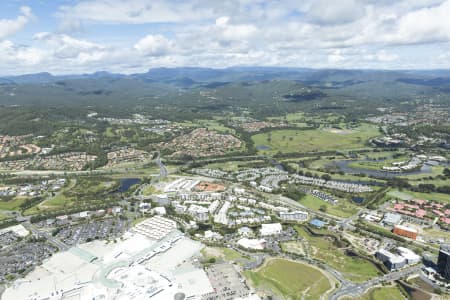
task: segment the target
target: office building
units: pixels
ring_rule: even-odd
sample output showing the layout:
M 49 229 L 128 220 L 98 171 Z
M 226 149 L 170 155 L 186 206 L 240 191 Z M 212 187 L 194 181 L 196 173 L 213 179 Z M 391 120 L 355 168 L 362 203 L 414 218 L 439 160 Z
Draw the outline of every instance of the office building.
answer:
M 450 244 L 444 244 L 442 245 L 441 245 L 438 257 L 437 266 L 438 271 L 441 276 L 449 280 L 450 280 Z

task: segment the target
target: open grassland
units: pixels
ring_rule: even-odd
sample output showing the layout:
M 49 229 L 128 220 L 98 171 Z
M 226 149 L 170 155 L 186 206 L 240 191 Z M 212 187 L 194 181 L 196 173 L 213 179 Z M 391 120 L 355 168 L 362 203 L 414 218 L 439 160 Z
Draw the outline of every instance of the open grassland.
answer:
M 318 299 L 332 288 L 332 284 L 326 276 L 322 272 L 315 268 L 305 264 L 297 262 L 281 259 L 270 259 L 258 271 L 246 271 L 245 274 L 258 289 L 269 290 L 285 299 Z
M 353 215 L 358 212 L 358 206 L 351 204 L 348 200 L 344 200 L 340 199 L 337 205 L 333 205 L 320 199 L 308 194 L 299 201 L 299 203 L 311 209 L 318 211 L 322 206 L 326 206 L 326 213 L 334 215 L 340 217 L 349 217 Z
M 387 193 L 387 195 L 391 197 L 396 198 L 403 200 L 418 199 L 422 199 L 429 200 L 446 203 L 450 203 L 450 196 L 446 194 L 438 193 L 424 193 L 408 191 L 403 191 L 393 190 Z
M 161 191 L 157 189 L 155 189 L 157 188 L 151 185 L 147 185 L 143 188 L 142 193 L 142 195 L 147 196 L 149 196 L 155 194 L 161 193 Z
M 71 185 L 60 192 L 44 201 L 38 206 L 26 211 L 27 215 L 35 213 L 44 210 L 56 210 L 74 207 L 77 206 L 82 206 L 100 204 L 106 201 L 106 195 L 118 187 L 118 183 L 105 178 L 89 177 L 90 178 L 78 178 L 75 185 Z
M 252 167 L 256 165 L 264 165 L 268 164 L 266 163 L 262 160 L 251 160 L 247 161 L 232 161 L 220 162 L 208 164 L 204 168 L 219 169 L 225 171 L 230 171 L 232 172 L 237 171 L 242 168 L 248 168 Z
M 438 239 L 450 240 L 450 232 L 436 229 L 423 229 L 422 234 L 428 237 L 430 237 Z
M 306 255 L 306 252 L 302 243 L 297 241 L 287 241 L 289 242 L 285 242 L 281 243 L 281 247 L 284 252 L 291 253 L 299 255 Z
M 310 168 L 301 167 L 295 162 L 291 159 L 287 160 L 282 160 L 282 162 L 286 163 L 297 171 L 303 171 L 304 173 L 309 172 L 310 172 L 318 176 L 321 176 L 325 174 L 329 174 L 332 178 L 334 180 L 340 180 L 363 181 L 369 181 L 384 182 L 384 180 L 359 176 L 351 174 L 341 173 L 337 173 L 331 174 L 327 172 L 318 171 L 316 168 L 323 168 L 321 167 L 317 167 L 317 165 L 321 163 L 315 164 L 313 165 L 314 161 L 309 167 Z M 326 160 L 331 163 L 333 161 L 331 160 Z
M 209 130 L 214 130 L 223 133 L 234 134 L 235 132 L 236 131 L 232 128 L 227 127 L 225 126 L 221 123 L 215 120 L 196 120 L 196 122 L 195 123 L 202 127 L 204 127 L 208 129 Z
M 380 273 L 372 263 L 366 260 L 356 256 L 349 256 L 345 254 L 344 249 L 339 249 L 330 237 L 312 236 L 302 227 L 297 226 L 296 229 L 299 235 L 303 237 L 308 242 L 308 253 L 313 257 L 324 262 L 339 271 L 348 279 L 355 282 L 362 282 L 379 275 Z
M 325 129 L 305 130 L 296 130 L 292 129 L 280 130 L 274 130 L 259 134 L 253 135 L 252 138 L 256 146 L 266 146 L 271 148 L 266 150 L 260 150 L 259 152 L 268 154 L 280 152 L 284 153 L 301 152 L 326 151 L 336 151 L 357 149 L 365 147 L 368 140 L 372 137 L 379 135 L 378 128 L 372 125 L 364 124 L 359 127 L 352 129 L 350 133 L 343 134 L 331 132 Z
M 283 121 L 287 122 L 291 125 L 306 124 L 306 122 L 313 121 L 317 123 L 324 124 L 330 124 L 331 122 L 335 122 L 339 120 L 342 116 L 335 114 L 331 113 L 327 114 L 321 114 L 320 116 L 314 115 L 309 115 L 302 112 L 297 112 L 293 113 L 289 113 L 283 116 L 279 116 L 269 117 L 268 120 L 273 121 Z
M 21 204 L 24 203 L 27 198 L 25 197 L 15 197 L 9 200 L 0 199 L 0 210 L 6 210 L 10 211 L 19 210 Z
M 442 166 L 436 165 L 438 166 L 432 166 L 432 168 L 431 173 L 414 174 L 402 176 L 400 176 L 410 180 L 425 179 L 426 179 L 431 176 L 433 176 L 442 175 L 445 168 L 446 167 Z
M 206 247 L 201 250 L 201 252 L 203 256 L 206 260 L 213 258 L 217 260 L 232 261 L 237 263 L 241 265 L 243 265 L 248 262 L 252 261 L 252 258 L 248 256 L 245 256 L 236 251 L 235 250 L 223 247 Z
M 371 289 L 365 294 L 357 299 L 360 300 L 399 300 L 406 299 L 401 293 L 397 287 L 393 286 L 394 287 L 378 287 Z M 354 299 L 356 298 L 343 298 L 346 300 Z
M 393 163 L 406 162 L 411 158 L 407 155 L 403 155 L 400 157 L 395 158 L 379 161 L 356 161 L 349 163 L 348 167 L 359 169 L 380 170 L 385 166 L 387 167 L 391 167 Z
M 6 219 L 9 219 L 10 217 L 8 215 L 1 213 L 0 214 L 0 221 L 2 221 Z

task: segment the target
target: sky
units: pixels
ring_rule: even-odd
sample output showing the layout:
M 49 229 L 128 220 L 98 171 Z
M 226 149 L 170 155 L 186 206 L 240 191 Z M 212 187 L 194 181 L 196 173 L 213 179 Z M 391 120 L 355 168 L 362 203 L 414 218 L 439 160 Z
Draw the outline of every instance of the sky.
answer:
M 44 72 L 55 74 L 74 74 L 104 71 L 127 74 L 145 72 L 150 68 L 192 66 L 219 68 L 234 66 L 278 66 L 282 67 L 400 69 L 441 69 L 450 68 L 450 0 L 342 0 L 336 1 L 326 0 L 136 0 L 0 0 L 0 75 L 7 75 Z

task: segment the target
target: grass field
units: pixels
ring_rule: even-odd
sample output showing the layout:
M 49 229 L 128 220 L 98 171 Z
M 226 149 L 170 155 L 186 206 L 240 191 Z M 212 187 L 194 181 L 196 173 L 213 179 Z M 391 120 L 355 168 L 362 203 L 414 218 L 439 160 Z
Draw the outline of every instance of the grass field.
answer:
M 281 130 L 274 130 L 264 133 L 253 135 L 252 138 L 256 146 L 264 145 L 271 148 L 268 150 L 261 150 L 258 152 L 270 154 L 280 152 L 284 153 L 299 152 L 329 151 L 359 149 L 365 147 L 365 143 L 372 137 L 379 135 L 378 128 L 375 126 L 364 124 L 350 132 L 352 133 L 344 134 L 334 133 L 324 129 L 306 130 L 295 130 L 291 129 Z
M 370 290 L 365 294 L 357 299 L 361 300 L 399 300 L 406 299 L 401 293 L 398 288 L 394 286 L 395 287 L 378 287 Z M 345 298 L 347 299 L 345 300 L 349 299 L 351 298 Z
M 345 200 L 339 200 L 339 203 L 335 205 L 329 203 L 308 194 L 298 202 L 301 204 L 311 209 L 318 211 L 323 204 L 326 208 L 326 213 L 337 216 L 342 217 L 348 217 L 353 215 L 359 211 L 358 207 Z
M 297 171 L 310 172 L 318 176 L 323 176 L 321 175 L 327 174 L 331 175 L 333 180 L 342 180 L 363 181 L 368 181 L 366 180 L 381 182 L 385 182 L 383 181 L 384 180 L 365 177 L 349 174 L 338 174 L 340 173 L 331 174 L 327 172 L 318 171 L 316 168 L 322 168 L 317 165 L 321 163 L 314 164 L 314 162 L 311 164 L 309 168 L 306 168 L 300 167 L 291 159 L 289 160 L 281 160 L 281 162 L 292 161 L 287 164 L 292 167 Z M 331 159 L 326 161 L 331 162 Z
M 384 167 L 391 167 L 392 163 L 399 162 L 406 162 L 410 159 L 408 155 L 403 155 L 403 156 L 393 159 L 394 158 L 381 161 L 357 161 L 349 163 L 348 167 L 359 169 L 380 170 Z
M 11 200 L 7 201 L 3 200 L 0 199 L 0 210 L 9 210 L 11 211 L 18 210 L 20 206 L 27 198 L 25 197 L 16 197 Z
M 231 261 L 236 262 L 242 265 L 253 260 L 252 259 L 251 257 L 241 255 L 240 253 L 232 249 L 227 248 L 223 247 L 205 247 L 201 252 L 204 258 L 208 260 L 208 259 L 213 258 L 226 261 Z
M 116 188 L 118 184 L 116 181 L 104 178 L 104 179 L 96 177 L 84 177 L 82 178 L 78 178 L 75 184 L 70 184 L 70 187 L 65 188 L 54 197 L 49 198 L 41 203 L 38 207 L 34 207 L 26 211 L 26 215 L 28 215 L 39 212 L 37 209 L 42 210 L 56 210 L 64 208 L 94 204 L 103 203 L 108 192 L 110 192 Z
M 245 274 L 257 288 L 264 290 L 269 290 L 278 295 L 286 299 L 318 299 L 333 287 L 327 277 L 319 270 L 308 265 L 292 261 L 281 259 L 271 259 L 266 262 L 264 266 L 257 271 L 246 271 Z
M 408 191 L 403 191 L 393 190 L 388 193 L 388 197 L 389 196 L 403 200 L 408 200 L 416 198 L 417 199 L 433 200 L 434 201 L 441 202 L 450 203 L 450 196 L 446 194 L 436 193 L 423 193 Z
M 284 252 L 291 253 L 299 255 L 306 255 L 306 253 L 304 247 L 301 242 L 293 241 L 288 241 L 290 242 L 285 242 L 281 243 L 281 247 Z
M 203 127 L 209 128 L 207 129 L 211 130 L 213 130 L 223 133 L 235 134 L 235 130 L 232 128 L 227 127 L 215 120 L 197 120 L 194 122 Z
M 314 237 L 308 234 L 303 227 L 296 227 L 298 234 L 306 239 L 309 245 L 308 253 L 313 257 L 326 263 L 342 273 L 349 280 L 356 282 L 362 282 L 379 275 L 379 272 L 373 264 L 366 260 L 355 256 L 352 257 L 345 254 L 343 249 L 338 249 L 330 238 L 322 237 Z
M 155 188 L 155 187 L 151 185 L 147 185 L 142 191 L 142 193 L 144 196 L 148 196 L 159 193 L 161 192 Z
M 1 212 L 0 213 L 0 221 L 1 221 L 11 218 L 11 216 L 5 213 Z
M 263 160 L 251 160 L 247 161 L 234 161 L 220 162 L 208 164 L 204 168 L 219 169 L 225 171 L 232 171 L 230 172 L 236 171 L 243 167 L 246 167 L 246 165 L 250 166 L 253 164 L 265 163 L 264 162 Z

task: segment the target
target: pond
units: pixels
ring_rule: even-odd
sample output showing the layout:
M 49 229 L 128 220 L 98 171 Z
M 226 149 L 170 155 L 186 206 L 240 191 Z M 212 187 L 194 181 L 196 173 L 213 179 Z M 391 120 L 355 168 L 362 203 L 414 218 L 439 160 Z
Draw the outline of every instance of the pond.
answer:
M 115 191 L 122 193 L 127 191 L 131 188 L 130 187 L 141 182 L 141 179 L 139 178 L 124 178 L 120 179 L 120 185 L 118 189 Z
M 264 145 L 257 145 L 256 148 L 258 150 L 271 150 L 271 147 Z

